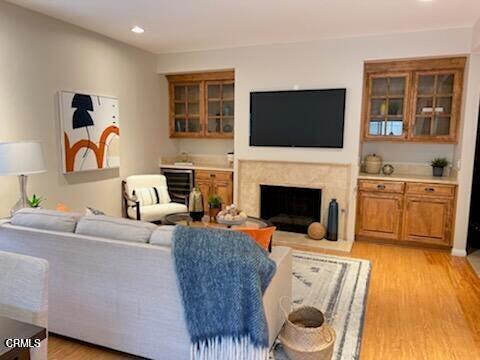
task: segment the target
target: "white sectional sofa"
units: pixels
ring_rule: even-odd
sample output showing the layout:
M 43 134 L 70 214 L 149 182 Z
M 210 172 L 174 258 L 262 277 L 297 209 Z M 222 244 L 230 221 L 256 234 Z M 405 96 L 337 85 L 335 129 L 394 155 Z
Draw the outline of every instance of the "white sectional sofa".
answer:
M 50 264 L 49 305 L 49 332 L 66 336 L 148 358 L 167 360 L 189 359 L 189 337 L 186 325 L 169 243 L 169 232 L 147 228 L 134 228 L 131 233 L 127 223 L 114 224 L 115 237 L 124 239 L 105 238 L 109 232 L 105 229 L 110 226 L 110 218 L 98 218 L 100 226 L 76 225 L 77 217 L 57 221 L 53 218 L 42 223 L 52 223 L 41 229 L 32 227 L 31 220 L 17 221 L 17 226 L 7 221 L 0 225 L 0 250 L 33 256 L 48 260 Z M 279 306 L 281 296 L 291 297 L 291 280 L 292 268 L 291 249 L 283 247 L 274 247 L 270 256 L 277 264 L 277 272 L 266 291 L 263 301 L 269 328 L 269 336 L 271 346 L 285 321 Z M 148 243 L 145 239 L 149 229 L 156 231 L 155 244 Z M 114 219 L 123 222 L 130 222 L 124 219 Z M 100 236 L 94 236 L 95 228 Z M 78 230 L 89 235 L 78 234 Z M 118 231 L 118 225 L 125 231 Z M 130 236 L 138 237 L 126 240 Z

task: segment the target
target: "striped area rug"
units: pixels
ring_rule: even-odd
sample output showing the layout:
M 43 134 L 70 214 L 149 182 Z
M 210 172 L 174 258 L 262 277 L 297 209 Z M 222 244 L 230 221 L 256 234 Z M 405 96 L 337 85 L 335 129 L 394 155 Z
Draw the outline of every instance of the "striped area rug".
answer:
M 357 259 L 310 253 L 306 252 L 293 251 L 293 306 L 312 305 L 323 311 L 327 322 L 335 329 L 337 335 L 333 357 L 337 360 L 358 359 L 360 355 L 360 348 L 366 301 L 371 266 L 369 261 Z M 278 340 L 271 352 L 270 360 L 289 360 L 283 350 L 281 344 Z

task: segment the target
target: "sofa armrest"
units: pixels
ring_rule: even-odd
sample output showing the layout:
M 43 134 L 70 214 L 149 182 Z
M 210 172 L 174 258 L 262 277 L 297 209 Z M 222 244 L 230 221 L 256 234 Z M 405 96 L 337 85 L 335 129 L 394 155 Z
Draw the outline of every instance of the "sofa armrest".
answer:
M 287 247 L 275 246 L 277 247 L 273 247 L 272 252 L 269 256 L 271 260 L 275 261 L 277 267 L 275 275 L 264 293 L 263 299 L 264 307 L 269 329 L 269 346 L 271 347 L 275 341 L 286 319 L 281 307 L 280 302 L 282 298 L 292 299 L 292 250 Z

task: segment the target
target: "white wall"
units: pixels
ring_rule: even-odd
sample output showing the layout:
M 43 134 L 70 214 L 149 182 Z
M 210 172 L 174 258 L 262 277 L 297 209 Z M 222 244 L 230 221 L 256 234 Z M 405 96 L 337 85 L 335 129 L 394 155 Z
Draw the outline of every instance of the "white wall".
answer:
M 480 48 L 474 53 L 470 57 L 467 69 L 467 80 L 464 90 L 465 96 L 463 109 L 464 113 L 460 139 L 455 156 L 460 162 L 460 170 L 458 174 L 458 183 L 457 202 L 455 232 L 454 237 L 455 241 L 452 253 L 456 255 L 462 256 L 466 255 L 466 248 L 468 229 L 469 214 L 474 161 L 479 110 L 480 90 Z
M 359 155 L 363 64 L 366 60 L 466 54 L 470 53 L 472 37 L 471 28 L 430 31 L 392 35 L 324 40 L 304 43 L 269 45 L 228 49 L 159 55 L 157 71 L 161 73 L 169 73 L 234 68 L 236 89 L 235 98 L 235 153 L 237 159 L 274 160 L 297 161 L 327 163 L 347 163 L 353 166 L 352 184 L 356 184 L 356 177 Z M 294 85 L 298 85 L 300 89 L 346 87 L 347 91 L 344 149 L 314 149 L 258 148 L 250 147 L 248 142 L 249 132 L 249 92 L 255 90 L 292 89 Z M 349 211 L 347 238 L 354 239 L 354 211 Z M 352 205 L 355 197 L 353 187 L 351 191 Z
M 230 152 L 234 152 L 234 141 L 231 139 L 176 139 L 176 145 L 179 153 L 186 152 L 190 154 L 205 155 L 224 155 Z
M 453 164 L 455 145 L 453 144 L 435 144 L 405 143 L 365 142 L 362 147 L 362 159 L 366 155 L 374 153 L 381 156 L 385 162 L 421 163 L 423 164 L 428 163 L 433 159 L 439 157 L 447 158 Z
M 85 206 L 93 206 L 115 215 L 120 215 L 120 180 L 129 174 L 152 172 L 157 172 L 158 154 L 169 149 L 167 143 L 159 140 L 168 127 L 159 121 L 160 107 L 159 98 L 167 95 L 161 92 L 158 77 L 155 71 L 156 57 L 151 54 L 39 14 L 0 1 L 0 67 L 1 71 L 0 90 L 0 141 L 10 141 L 36 139 L 43 141 L 48 173 L 30 177 L 29 192 L 46 197 L 45 207 L 51 208 L 61 201 L 74 210 L 83 210 Z M 63 176 L 61 170 L 60 135 L 56 99 L 57 92 L 63 89 L 75 90 L 119 97 L 121 137 L 121 169 Z M 18 195 L 18 185 L 15 177 L 0 177 L 0 216 L 6 216 Z
M 476 23 L 473 30 L 472 45 L 472 49 L 477 52 L 480 51 L 480 18 Z

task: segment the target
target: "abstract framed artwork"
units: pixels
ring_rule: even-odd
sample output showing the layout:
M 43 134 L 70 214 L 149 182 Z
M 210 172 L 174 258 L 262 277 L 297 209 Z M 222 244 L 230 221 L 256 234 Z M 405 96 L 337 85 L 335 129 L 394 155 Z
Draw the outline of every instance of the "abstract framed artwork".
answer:
M 117 168 L 120 166 L 119 142 L 119 118 L 118 99 L 110 97 L 67 91 L 59 91 L 62 148 L 63 170 L 64 174 L 76 172 Z

